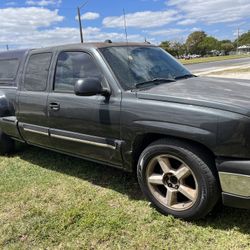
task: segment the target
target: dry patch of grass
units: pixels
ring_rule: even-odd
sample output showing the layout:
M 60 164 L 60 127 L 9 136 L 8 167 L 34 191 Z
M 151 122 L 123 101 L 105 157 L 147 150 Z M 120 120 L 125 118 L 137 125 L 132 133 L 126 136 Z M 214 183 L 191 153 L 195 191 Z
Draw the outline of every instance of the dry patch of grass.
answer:
M 227 208 L 198 222 L 190 223 L 159 214 L 143 197 L 135 178 L 131 175 L 115 169 L 36 148 L 29 147 L 22 149 L 15 156 L 7 157 L 0 157 L 0 249 L 7 249 L 188 249 L 250 249 L 250 222 L 249 211 Z
M 190 64 L 205 63 L 210 62 L 221 61 L 235 59 L 250 57 L 249 55 L 230 55 L 228 56 L 216 56 L 212 57 L 196 58 L 188 60 L 182 59 L 181 58 L 180 62 L 185 65 L 186 64 Z
M 233 74 L 239 74 L 250 73 L 250 67 L 245 67 L 247 68 L 238 68 L 225 70 L 213 72 L 213 74 L 218 75 Z

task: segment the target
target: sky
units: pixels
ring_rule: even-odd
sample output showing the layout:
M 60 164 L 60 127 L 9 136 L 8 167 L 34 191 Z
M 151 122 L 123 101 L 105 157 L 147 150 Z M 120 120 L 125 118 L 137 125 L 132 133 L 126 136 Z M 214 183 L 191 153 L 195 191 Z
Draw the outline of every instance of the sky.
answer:
M 189 34 L 194 31 L 203 30 L 208 34 L 216 37 L 221 40 L 226 39 L 234 40 L 237 36 L 237 30 L 239 27 L 241 33 L 250 30 L 250 0 L 89 0 L 81 10 L 84 35 L 84 40 L 88 42 L 95 41 L 104 41 L 107 39 L 114 41 L 125 41 L 126 38 L 124 28 L 123 8 L 125 10 L 128 36 L 128 40 L 141 42 L 146 40 L 158 45 L 161 41 L 167 40 L 184 42 Z M 87 1 L 73 0 L 0 0 L 0 50 L 5 50 L 7 45 L 11 48 L 26 48 L 43 47 L 53 45 L 80 42 L 78 23 L 76 19 L 76 7 L 85 3 Z

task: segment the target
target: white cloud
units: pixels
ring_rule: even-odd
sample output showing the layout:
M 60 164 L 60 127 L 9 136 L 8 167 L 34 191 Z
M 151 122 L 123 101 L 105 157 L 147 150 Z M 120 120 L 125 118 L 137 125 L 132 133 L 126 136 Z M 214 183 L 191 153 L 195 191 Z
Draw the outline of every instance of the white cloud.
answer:
M 6 41 L 3 36 L 0 39 L 0 45 L 4 46 L 9 43 L 10 47 L 25 48 L 43 47 L 63 44 L 78 43 L 80 42 L 79 28 L 72 28 L 66 27 L 62 28 L 57 26 L 56 28 L 44 30 L 41 31 L 37 30 L 20 35 L 17 36 L 14 41 L 9 39 L 12 37 L 11 34 L 5 34 Z M 101 32 L 100 28 L 92 27 L 88 27 L 83 30 L 83 37 L 85 42 L 103 42 L 107 39 L 111 39 L 113 41 L 125 41 L 125 36 L 123 33 L 111 32 L 110 33 L 106 32 Z M 129 35 L 128 38 L 129 41 L 138 41 L 142 42 L 144 38 L 139 35 Z M 1 37 L 1 31 L 0 34 Z
M 146 11 L 140 12 L 130 13 L 126 15 L 126 22 L 128 27 L 147 28 L 160 27 L 172 22 L 178 20 L 180 17 L 175 10 L 168 10 L 166 11 Z M 103 23 L 104 26 L 110 28 L 120 28 L 124 27 L 124 17 L 123 15 L 121 16 L 113 16 L 104 18 Z
M 63 16 L 59 16 L 58 14 L 58 10 L 54 10 L 54 11 L 48 9 L 42 8 L 33 7 L 29 7 L 27 8 L 10 8 L 0 9 L 0 19 L 1 27 L 0 32 L 13 32 L 13 31 L 21 33 L 26 31 L 27 30 L 32 30 L 36 29 L 40 27 L 47 27 L 54 23 L 61 22 L 64 18 Z
M 81 20 L 94 20 L 99 18 L 100 16 L 100 14 L 95 12 L 88 12 L 82 15 L 81 16 Z M 78 20 L 78 18 L 76 15 L 76 20 Z
M 249 17 L 250 1 L 248 0 L 205 0 L 207 1 L 201 0 L 168 0 L 165 5 L 176 8 L 179 12 L 179 13 L 183 14 L 183 18 L 182 23 L 185 24 L 185 21 L 188 22 L 187 20 L 194 20 L 198 22 L 200 21 L 207 24 L 220 23 L 233 22 L 238 21 L 244 18 Z
M 183 33 L 187 31 L 187 29 L 176 29 L 172 28 L 170 29 L 165 29 L 153 31 L 149 32 L 150 35 L 157 36 L 165 36 L 167 37 L 172 36 Z
M 27 5 L 31 5 L 35 6 L 35 5 L 39 6 L 43 6 L 54 5 L 59 6 L 61 4 L 62 0 L 27 0 L 26 3 Z
M 179 25 L 190 25 L 196 23 L 197 21 L 193 19 L 186 19 L 182 20 L 176 23 Z
M 57 10 L 53 11 L 45 8 L 31 7 L 26 8 L 10 8 L 0 9 L 0 21 L 1 25 L 0 34 L 0 47 L 5 47 L 7 43 L 10 48 L 24 48 L 43 47 L 61 44 L 76 43 L 80 42 L 79 30 L 78 28 L 64 27 L 55 27 L 53 26 L 62 21 L 64 17 L 60 16 Z M 107 39 L 111 39 L 113 41 L 125 41 L 125 34 L 116 32 L 103 32 L 100 28 L 94 27 L 86 27 L 83 29 L 84 41 L 97 41 L 102 42 Z M 143 41 L 144 38 L 140 35 L 129 35 L 128 37 L 129 41 Z
M 48 9 L 43 8 L 31 7 L 26 8 L 10 8 L 0 9 L 0 21 L 1 25 L 0 34 L 0 44 L 13 44 L 11 43 L 19 44 L 19 40 L 23 44 L 25 41 L 21 39 L 26 39 L 28 43 L 28 41 L 34 37 L 40 28 L 47 28 L 56 23 L 61 22 L 65 17 L 58 15 L 58 11 L 56 10 L 53 11 Z
M 202 29 L 197 27 L 194 27 L 189 31 L 193 32 L 198 31 L 202 31 Z

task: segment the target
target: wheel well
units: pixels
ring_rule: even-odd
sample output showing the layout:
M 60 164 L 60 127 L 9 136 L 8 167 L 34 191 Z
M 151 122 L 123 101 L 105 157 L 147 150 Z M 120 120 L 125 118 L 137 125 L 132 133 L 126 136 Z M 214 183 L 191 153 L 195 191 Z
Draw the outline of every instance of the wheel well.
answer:
M 209 148 L 202 144 L 198 142 L 191 140 L 183 138 L 160 134 L 148 133 L 150 134 L 146 134 L 138 136 L 137 136 L 133 144 L 133 155 L 132 159 L 133 161 L 133 172 L 136 172 L 137 164 L 139 158 L 143 150 L 149 145 L 155 141 L 159 140 L 160 139 L 173 139 L 181 141 L 189 144 L 196 148 L 200 151 L 200 150 L 208 157 L 212 160 L 215 165 L 215 156 L 214 154 Z

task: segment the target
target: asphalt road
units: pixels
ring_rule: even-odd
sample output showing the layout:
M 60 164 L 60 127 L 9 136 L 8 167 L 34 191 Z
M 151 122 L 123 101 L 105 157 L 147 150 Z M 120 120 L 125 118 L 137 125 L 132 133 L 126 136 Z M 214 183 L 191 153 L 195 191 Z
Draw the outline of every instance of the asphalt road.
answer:
M 250 57 L 246 58 L 228 60 L 213 62 L 204 63 L 192 64 L 185 65 L 185 67 L 189 69 L 191 72 L 196 73 L 201 73 L 201 72 L 217 70 L 217 69 L 237 66 L 246 65 L 250 65 Z

